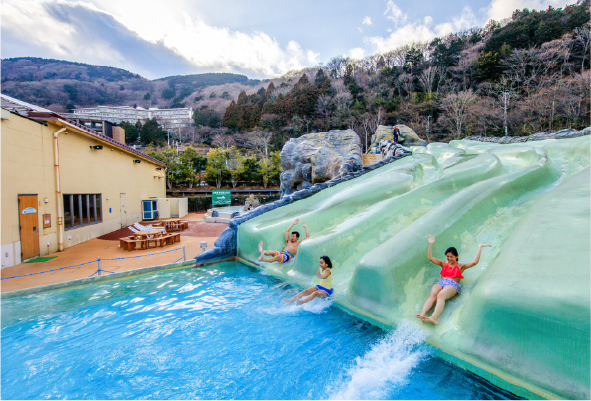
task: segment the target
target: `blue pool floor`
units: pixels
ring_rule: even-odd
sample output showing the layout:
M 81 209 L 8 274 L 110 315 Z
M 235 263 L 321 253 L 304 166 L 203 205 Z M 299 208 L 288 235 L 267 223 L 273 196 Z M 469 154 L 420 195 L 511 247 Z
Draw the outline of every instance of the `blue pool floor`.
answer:
M 202 268 L 173 270 L 2 300 L 1 365 L 1 398 L 6 399 L 360 399 L 510 399 L 516 397 L 472 374 L 434 356 L 434 350 L 423 342 L 424 334 L 413 324 L 402 324 L 395 330 L 386 332 L 344 312 L 326 300 L 319 299 L 303 306 L 284 305 L 282 298 L 292 296 L 300 289 L 237 262 L 227 262 Z

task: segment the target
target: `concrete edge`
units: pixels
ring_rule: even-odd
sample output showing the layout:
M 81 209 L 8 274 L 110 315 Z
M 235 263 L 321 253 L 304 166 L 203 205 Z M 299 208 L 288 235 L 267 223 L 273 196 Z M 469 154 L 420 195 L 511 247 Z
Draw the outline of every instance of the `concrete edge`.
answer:
M 111 280 L 163 270 L 172 269 L 195 265 L 194 258 L 186 261 L 168 264 L 147 267 L 108 274 L 100 276 L 96 276 L 78 279 L 57 283 L 50 284 L 23 289 L 5 292 L 0 295 L 0 299 L 4 299 L 27 295 L 75 286 L 91 283 Z

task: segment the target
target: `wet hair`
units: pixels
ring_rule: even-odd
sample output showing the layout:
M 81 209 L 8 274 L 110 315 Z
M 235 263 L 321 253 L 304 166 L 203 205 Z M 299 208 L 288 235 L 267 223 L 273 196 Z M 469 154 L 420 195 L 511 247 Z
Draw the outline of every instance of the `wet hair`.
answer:
M 458 252 L 456 248 L 454 247 L 450 247 L 445 251 L 445 255 L 447 255 L 447 253 L 451 253 L 453 255 L 457 258 L 458 258 Z
M 299 239 L 300 235 L 299 232 L 295 231 L 294 230 L 291 234 L 293 235 L 294 234 L 297 236 L 295 237 Z
M 332 263 L 329 257 L 327 256 L 321 256 L 320 259 L 325 260 L 323 261 L 327 264 L 328 268 L 332 268 Z

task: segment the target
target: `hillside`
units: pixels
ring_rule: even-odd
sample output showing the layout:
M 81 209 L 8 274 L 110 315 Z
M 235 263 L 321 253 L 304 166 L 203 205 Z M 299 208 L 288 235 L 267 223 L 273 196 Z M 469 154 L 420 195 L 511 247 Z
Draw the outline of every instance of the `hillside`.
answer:
M 227 73 L 212 73 L 165 77 L 154 80 L 149 80 L 137 74 L 118 68 L 48 59 L 27 57 L 21 58 L 2 59 L 1 67 L 2 93 L 38 105 L 62 112 L 71 107 L 89 107 L 100 105 L 131 106 L 135 104 L 147 107 L 195 107 L 196 98 L 209 99 L 213 90 L 200 93 L 207 87 L 226 89 L 225 86 L 239 85 L 242 90 L 258 84 L 259 80 L 250 80 L 247 76 Z M 222 95 L 223 91 L 214 95 L 212 99 Z

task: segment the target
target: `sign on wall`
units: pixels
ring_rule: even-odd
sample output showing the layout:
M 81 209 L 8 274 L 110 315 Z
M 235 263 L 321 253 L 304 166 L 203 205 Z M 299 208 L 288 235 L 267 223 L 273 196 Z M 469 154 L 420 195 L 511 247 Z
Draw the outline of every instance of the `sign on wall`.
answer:
M 212 191 L 212 205 L 216 206 L 217 205 L 230 205 L 231 203 L 231 191 L 227 190 L 219 190 L 217 191 Z
M 43 228 L 50 228 L 51 226 L 51 215 L 49 214 L 43 214 Z

